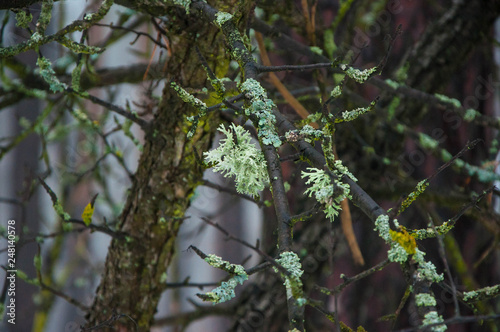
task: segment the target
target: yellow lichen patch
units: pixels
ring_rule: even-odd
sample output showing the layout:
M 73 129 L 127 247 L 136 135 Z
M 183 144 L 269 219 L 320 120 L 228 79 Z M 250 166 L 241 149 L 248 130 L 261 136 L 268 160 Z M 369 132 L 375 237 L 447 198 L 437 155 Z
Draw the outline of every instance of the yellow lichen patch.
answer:
M 397 231 L 389 230 L 390 235 L 393 241 L 397 242 L 399 244 L 404 248 L 407 253 L 411 255 L 415 254 L 416 250 L 416 241 L 414 237 L 404 228 L 400 226 L 400 231 Z

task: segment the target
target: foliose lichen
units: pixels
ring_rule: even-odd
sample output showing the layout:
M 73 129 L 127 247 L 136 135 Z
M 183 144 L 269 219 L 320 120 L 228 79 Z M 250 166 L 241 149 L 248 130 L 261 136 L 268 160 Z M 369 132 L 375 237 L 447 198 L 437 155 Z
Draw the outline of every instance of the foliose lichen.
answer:
M 418 265 L 417 272 L 417 277 L 424 280 L 435 283 L 441 282 L 444 279 L 443 274 L 438 274 L 436 271 L 436 266 L 432 262 L 424 260 L 425 253 L 416 248 L 416 252 L 413 258 Z
M 51 63 L 47 58 L 43 57 L 39 57 L 36 64 L 40 67 L 38 72 L 41 77 L 48 83 L 51 91 L 56 92 L 60 92 L 64 91 L 68 86 L 64 83 L 60 82 L 55 73 L 52 67 Z
M 415 301 L 418 307 L 419 306 L 436 306 L 437 303 L 435 298 L 431 294 L 425 293 L 415 294 Z
M 292 130 L 285 133 L 285 137 L 288 142 L 296 142 L 300 139 L 304 139 L 306 142 L 311 143 L 316 140 L 320 139 L 323 135 L 323 131 L 315 129 L 311 126 L 307 124 L 306 124 L 299 130 Z
M 257 118 L 258 134 L 262 139 L 262 143 L 266 145 L 271 145 L 278 147 L 282 144 L 274 126 L 276 120 L 271 110 L 277 106 L 268 98 L 264 89 L 259 82 L 251 78 L 244 81 L 241 85 L 241 90 L 249 102 L 249 106 L 244 107 L 246 115 L 249 116 L 253 115 Z
M 345 166 L 343 166 L 340 160 L 335 160 L 335 168 L 330 171 L 338 178 L 334 179 L 333 185 L 329 175 L 323 170 L 315 168 L 307 168 L 308 172 L 302 171 L 302 178 L 309 178 L 306 182 L 309 186 L 304 193 L 310 197 L 314 196 L 317 201 L 323 205 L 326 216 L 332 221 L 338 215 L 341 208 L 340 203 L 346 198 L 351 198 L 350 194 L 350 188 L 348 184 L 344 183 L 339 180 L 344 174 L 350 177 L 355 181 L 357 180 L 348 170 Z M 337 190 L 334 193 L 334 184 Z
M 357 108 L 353 110 L 349 111 L 346 111 L 342 112 L 342 116 L 339 118 L 335 118 L 335 123 L 339 123 L 354 120 L 360 116 L 374 109 L 375 105 L 376 105 L 376 101 L 372 101 L 369 106 L 361 108 Z
M 217 11 L 215 23 L 220 29 L 224 23 L 232 19 L 233 17 L 233 15 L 229 13 L 220 11 L 218 13 Z
M 227 301 L 235 297 L 235 289 L 237 285 L 241 284 L 248 279 L 248 275 L 242 265 L 232 264 L 229 262 L 223 260 L 218 256 L 212 254 L 207 256 L 204 260 L 209 264 L 214 267 L 222 270 L 227 272 L 233 276 L 226 282 L 222 282 L 220 286 L 205 294 L 201 297 L 206 301 L 214 302 L 212 304 L 222 303 Z
M 338 84 L 331 92 L 331 97 L 336 98 L 340 96 L 342 92 L 342 90 L 340 86 Z
M 238 264 L 233 264 L 229 262 L 224 260 L 220 257 L 216 255 L 211 254 L 204 258 L 204 259 L 209 265 L 227 272 L 231 274 L 240 275 L 247 275 L 243 266 Z
M 345 111 L 342 113 L 342 117 L 344 121 L 351 121 L 357 118 L 361 115 L 365 113 L 371 109 L 368 107 L 364 107 L 366 108 L 357 108 L 351 111 Z
M 494 285 L 496 286 L 491 286 L 482 288 L 474 291 L 466 292 L 463 293 L 464 298 L 463 296 L 464 301 L 468 301 L 472 302 L 490 298 L 497 297 L 500 293 L 500 285 Z
M 213 302 L 214 305 L 220 303 L 228 301 L 235 297 L 235 289 L 239 284 L 243 284 L 244 281 L 248 279 L 248 276 L 244 277 L 245 276 L 235 276 L 231 278 L 226 282 L 222 282 L 220 286 L 205 294 L 204 300 L 208 301 Z
M 422 325 L 424 326 L 443 322 L 443 319 L 441 315 L 440 315 L 435 311 L 430 311 L 424 316 L 424 320 L 422 321 Z M 447 330 L 447 326 L 443 324 L 431 327 L 431 331 L 436 332 L 443 332 Z
M 302 282 L 300 278 L 304 272 L 301 265 L 300 260 L 296 253 L 289 251 L 280 253 L 280 258 L 276 259 L 276 262 L 289 272 L 289 275 L 284 276 L 285 280 L 284 284 L 286 288 L 287 294 L 287 299 L 292 297 L 296 299 L 299 305 L 303 305 L 306 303 L 306 299 L 303 296 L 303 286 Z M 275 272 L 279 271 L 275 268 L 274 268 Z
M 252 137 L 243 127 L 233 124 L 227 130 L 222 124 L 219 129 L 226 137 L 221 139 L 219 147 L 204 154 L 206 162 L 215 165 L 213 169 L 226 177 L 235 176 L 236 190 L 240 193 L 256 196 L 269 184 L 269 177 L 267 171 L 267 164 L 263 154 L 251 141 Z
M 376 72 L 378 68 L 374 67 L 369 69 L 362 70 L 356 69 L 352 67 L 345 64 L 341 64 L 340 67 L 349 77 L 353 79 L 357 82 L 359 83 L 363 83 L 368 79 Z

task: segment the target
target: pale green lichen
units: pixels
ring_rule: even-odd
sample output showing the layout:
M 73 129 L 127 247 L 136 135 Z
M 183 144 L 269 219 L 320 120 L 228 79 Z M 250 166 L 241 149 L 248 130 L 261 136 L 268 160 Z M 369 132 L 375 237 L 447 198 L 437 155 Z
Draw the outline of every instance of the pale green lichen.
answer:
M 204 258 L 204 259 L 208 264 L 214 267 L 222 270 L 231 274 L 238 275 L 247 275 L 243 266 L 238 264 L 233 264 L 229 262 L 224 260 L 220 257 L 216 255 L 211 254 Z
M 347 167 L 343 165 L 341 160 L 335 160 L 334 163 L 334 168 L 332 171 L 338 176 L 345 175 L 349 177 L 354 181 L 357 182 L 357 178 L 351 173 Z
M 380 234 L 378 235 L 388 243 L 391 241 L 391 237 L 389 232 L 390 230 L 389 220 L 389 216 L 387 215 L 383 215 L 383 214 L 378 216 L 375 222 L 375 230 Z
M 474 291 L 469 291 L 471 292 L 464 292 L 463 295 L 463 300 L 465 301 L 469 301 L 478 297 L 478 292 Z
M 55 73 L 52 67 L 51 63 L 47 58 L 43 57 L 38 57 L 37 64 L 39 67 L 38 73 L 49 85 L 51 91 L 56 92 L 60 92 L 64 91 L 68 86 L 64 83 L 60 82 Z
M 251 141 L 251 134 L 242 127 L 233 124 L 228 130 L 222 124 L 219 129 L 226 137 L 221 139 L 219 148 L 204 153 L 206 162 L 215 164 L 214 170 L 227 177 L 235 176 L 236 189 L 239 193 L 243 193 L 258 197 L 259 191 L 262 191 L 269 182 L 269 177 L 267 171 L 267 164 L 263 154 Z
M 350 177 L 356 182 L 356 179 L 341 162 L 340 160 L 336 160 L 334 164 L 336 168 L 331 170 L 337 178 L 332 185 L 330 176 L 323 170 L 315 168 L 307 168 L 308 172 L 302 171 L 302 178 L 308 178 L 305 184 L 310 185 L 304 193 L 310 197 L 314 196 L 316 200 L 324 206 L 324 212 L 331 222 L 338 215 L 341 208 L 340 203 L 346 198 L 351 198 L 350 194 L 350 188 L 348 184 L 344 183 L 339 180 L 342 175 L 346 175 Z M 334 191 L 334 184 L 337 190 Z
M 436 301 L 435 297 L 430 294 L 426 293 L 415 294 L 415 301 L 417 306 L 436 306 Z
M 320 130 L 315 129 L 311 126 L 307 124 L 301 128 L 299 132 L 300 134 L 308 137 L 321 138 L 321 137 L 323 134 L 324 133 Z
M 340 67 L 349 77 L 353 79 L 357 82 L 359 83 L 363 83 L 368 79 L 376 72 L 378 68 L 374 67 L 369 69 L 362 70 L 356 69 L 352 67 L 345 64 L 341 64 Z
M 217 11 L 215 23 L 220 29 L 224 23 L 232 19 L 233 17 L 234 16 L 229 13 L 220 11 L 218 13 Z
M 304 126 L 300 131 L 298 130 L 292 130 L 285 133 L 285 137 L 288 142 L 296 142 L 300 139 L 304 139 L 306 142 L 311 143 L 316 140 L 320 139 L 323 135 L 323 133 L 321 130 L 317 130 L 312 127 L 313 126 L 308 125 L 304 125 Z
M 310 197 L 314 196 L 316 200 L 324 206 L 324 211 L 327 217 L 332 221 L 338 214 L 341 209 L 340 205 L 341 199 L 334 199 L 333 195 L 334 195 L 333 185 L 332 184 L 329 176 L 322 170 L 315 168 L 308 168 L 309 172 L 302 171 L 302 178 L 308 178 L 306 184 L 310 186 L 304 193 Z M 348 192 L 349 188 L 343 190 Z
M 393 241 L 391 242 L 390 243 L 391 247 L 388 251 L 388 257 L 389 261 L 394 262 L 400 263 L 401 264 L 407 261 L 409 256 L 408 251 L 399 244 L 399 243 Z
M 435 311 L 429 311 L 424 317 L 421 328 L 423 328 L 427 325 L 437 324 L 443 322 L 443 319 L 441 315 L 440 315 Z M 429 329 L 434 332 L 443 332 L 447 330 L 447 326 L 444 324 L 441 325 L 433 326 Z
M 203 300 L 213 302 L 213 304 L 223 303 L 230 300 L 235 297 L 235 289 L 240 283 L 240 285 L 249 278 L 246 276 L 238 276 L 231 277 L 227 282 L 222 282 L 220 286 L 205 294 L 204 293 Z
M 464 301 L 472 302 L 489 299 L 500 296 L 500 285 L 494 285 L 496 286 L 486 287 L 473 291 L 463 293 L 464 298 L 463 296 Z
M 237 285 L 241 284 L 248 279 L 248 275 L 242 265 L 232 264 L 215 255 L 208 255 L 204 260 L 209 264 L 214 267 L 222 270 L 227 272 L 233 276 L 226 282 L 222 282 L 220 286 L 207 293 L 202 296 L 203 300 L 213 302 L 213 304 L 222 303 L 227 301 L 235 297 L 235 289 Z
M 306 303 L 306 299 L 303 296 L 303 286 L 302 282 L 300 278 L 304 272 L 301 265 L 300 260 L 296 253 L 289 251 L 280 253 L 280 258 L 276 259 L 276 262 L 282 266 L 289 274 L 283 276 L 285 279 L 284 286 L 285 284 L 287 295 L 287 299 L 292 297 L 296 299 L 299 305 L 303 305 Z M 274 268 L 275 272 L 278 272 L 278 269 Z
M 171 82 L 170 85 L 182 100 L 187 103 L 191 105 L 199 111 L 198 116 L 189 116 L 185 119 L 193 123 L 187 135 L 188 138 L 191 138 L 194 134 L 198 125 L 199 118 L 205 116 L 207 109 L 207 105 L 202 101 L 189 93 L 175 82 Z
M 436 283 L 440 282 L 444 279 L 443 274 L 438 274 L 436 271 L 436 266 L 431 262 L 424 260 L 425 253 L 416 248 L 416 252 L 413 258 L 418 265 L 417 272 L 417 277 L 422 280 L 427 280 L 425 281 Z
M 344 121 L 350 121 L 354 120 L 360 116 L 361 115 L 367 112 L 371 109 L 370 107 L 367 107 L 363 108 L 357 108 L 351 111 L 345 111 L 342 113 L 342 117 Z
M 463 118 L 465 121 L 469 122 L 473 121 L 476 117 L 481 115 L 479 112 L 474 109 L 470 108 L 465 111 Z
M 44 36 L 38 32 L 36 32 L 31 35 L 30 40 L 37 44 L 42 43 L 44 40 Z
M 262 140 L 263 144 L 278 147 L 282 144 L 274 126 L 276 120 L 271 110 L 276 106 L 270 99 L 268 99 L 265 91 L 258 81 L 250 78 L 244 81 L 241 85 L 241 91 L 249 101 L 250 105 L 244 107 L 247 116 L 255 116 L 257 119 L 258 135 Z
M 322 117 L 322 113 L 320 112 L 315 112 L 317 113 L 313 113 L 309 115 L 308 115 L 306 119 L 304 119 L 304 122 L 308 123 L 319 122 Z
M 443 280 L 443 274 L 437 274 L 435 265 L 432 263 L 424 260 L 425 253 L 416 248 L 415 244 L 415 240 L 410 238 L 413 243 L 412 246 L 412 250 L 405 249 L 399 242 L 397 242 L 392 234 L 401 232 L 392 231 L 389 224 L 389 216 L 385 215 L 379 215 L 375 222 L 375 229 L 384 240 L 387 243 L 391 245 L 391 249 L 388 252 L 388 260 L 402 264 L 408 260 L 410 256 L 411 256 L 418 266 L 416 276 L 417 280 L 425 281 L 431 283 L 437 283 Z M 434 306 L 436 302 L 435 298 L 429 294 L 416 294 L 416 302 L 418 306 Z M 415 233 L 408 233 L 404 227 L 400 226 L 395 218 L 393 221 L 395 227 L 402 229 L 402 233 L 405 233 L 407 237 L 413 237 Z M 430 324 L 428 321 L 424 324 Z
M 450 104 L 451 105 L 457 108 L 459 108 L 461 107 L 461 103 L 457 99 L 446 96 L 441 94 L 435 93 L 434 96 L 439 100 L 444 103 Z
M 338 123 L 346 121 L 350 121 L 354 120 L 365 113 L 369 112 L 369 111 L 373 110 L 376 104 L 376 101 L 372 101 L 369 106 L 362 108 L 357 108 L 351 111 L 345 111 L 342 113 L 342 117 L 338 119 L 335 119 L 335 122 Z
M 187 103 L 198 109 L 199 111 L 203 113 L 207 110 L 207 106 L 204 102 L 199 99 L 195 97 L 180 86 L 174 82 L 171 82 L 170 85 L 177 93 L 182 100 Z
M 341 87 L 338 84 L 331 92 L 331 97 L 336 98 L 337 98 L 341 95 L 342 91 Z
M 380 237 L 388 244 L 392 246 L 388 253 L 388 257 L 390 261 L 402 263 L 406 261 L 410 255 L 406 249 L 393 239 L 391 235 L 391 229 L 389 223 L 389 217 L 386 215 L 379 215 L 375 222 L 375 228 L 374 230 L 378 232 Z M 417 248 L 412 256 L 414 260 L 418 263 L 418 277 L 432 282 L 438 282 L 442 280 L 443 276 L 436 273 L 436 267 L 430 262 L 424 260 L 425 253 L 421 251 Z M 394 227 L 401 228 L 396 218 L 393 221 Z M 415 237 L 414 232 L 410 232 L 409 235 Z

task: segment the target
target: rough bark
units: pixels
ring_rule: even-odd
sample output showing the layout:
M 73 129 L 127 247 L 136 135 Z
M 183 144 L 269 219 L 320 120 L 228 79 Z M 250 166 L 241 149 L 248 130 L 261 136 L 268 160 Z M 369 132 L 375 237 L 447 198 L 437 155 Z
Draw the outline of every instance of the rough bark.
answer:
M 189 199 L 201 179 L 203 170 L 195 154 L 209 149 L 214 131 L 217 127 L 214 115 L 200 122 L 200 128 L 193 138 L 189 140 L 185 137 L 191 124 L 186 121 L 186 117 L 195 113 L 194 109 L 183 102 L 167 84 L 162 93 L 162 100 L 146 138 L 144 149 L 121 219 L 118 229 L 131 235 L 126 241 L 114 239 L 110 247 L 105 265 L 104 273 L 93 304 L 88 316 L 87 327 L 101 326 L 111 318 L 120 318 L 117 323 L 124 330 L 134 330 L 132 320 L 120 315 L 127 315 L 137 323 L 139 331 L 149 331 L 166 278 L 166 272 L 174 254 L 176 236 L 183 219 L 184 214 L 189 205 Z M 225 57 L 223 44 L 216 27 L 187 16 L 178 10 L 173 9 L 177 18 L 171 27 L 177 26 L 176 37 L 171 36 L 173 55 L 169 58 L 166 72 L 168 81 L 172 80 L 185 87 L 201 88 L 205 85 L 206 75 L 194 50 L 194 45 L 198 46 L 203 54 L 209 55 L 207 62 L 215 72 L 223 71 L 227 61 L 221 61 L 221 57 Z M 103 330 L 111 328 L 106 326 Z

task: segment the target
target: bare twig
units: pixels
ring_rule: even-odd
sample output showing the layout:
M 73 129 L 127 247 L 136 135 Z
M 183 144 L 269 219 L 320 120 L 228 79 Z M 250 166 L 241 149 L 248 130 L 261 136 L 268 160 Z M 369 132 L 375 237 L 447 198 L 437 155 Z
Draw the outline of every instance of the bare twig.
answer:
M 325 294 L 330 295 L 336 294 L 340 293 L 343 289 L 352 283 L 364 278 L 372 274 L 381 270 L 389 264 L 392 263 L 387 259 L 376 265 L 371 268 L 364 271 L 353 277 L 349 277 L 343 276 L 344 282 L 338 286 L 332 289 L 324 288 L 325 287 L 316 286 L 316 288 Z

